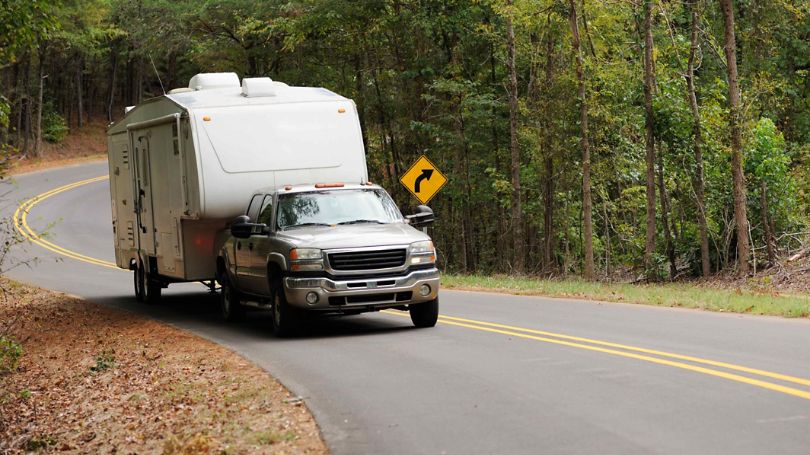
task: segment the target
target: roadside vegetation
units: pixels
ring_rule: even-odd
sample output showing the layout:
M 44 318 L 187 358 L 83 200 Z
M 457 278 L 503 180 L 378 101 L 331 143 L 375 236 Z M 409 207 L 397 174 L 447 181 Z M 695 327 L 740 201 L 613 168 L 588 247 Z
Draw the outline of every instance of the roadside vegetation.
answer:
M 242 76 L 266 76 L 295 85 L 322 86 L 356 100 L 367 149 L 370 178 L 384 185 L 404 208 L 414 202 L 397 180 L 420 154 L 426 154 L 450 179 L 432 204 L 439 220 L 433 233 L 448 270 L 464 273 L 503 273 L 651 282 L 713 276 L 747 276 L 799 251 L 807 241 L 810 185 L 810 3 L 804 1 L 656 1 L 494 0 L 483 1 L 349 0 L 139 0 L 9 0 L 0 7 L 0 147 L 11 160 L 40 159 L 89 124 L 119 120 L 124 108 L 185 84 L 197 72 L 233 71 Z
M 53 452 L 66 450 L 85 453 L 327 453 L 316 424 L 300 397 L 295 397 L 263 371 L 230 351 L 182 331 L 131 313 L 70 298 L 64 295 L 25 286 L 3 279 L 2 284 L 7 291 L 5 300 L 0 307 L 0 453 Z
M 780 316 L 791 318 L 810 318 L 810 294 L 782 293 L 776 291 L 768 279 L 747 281 L 734 288 L 727 283 L 710 282 L 700 283 L 643 283 L 635 284 L 615 282 L 591 282 L 579 279 L 517 277 L 505 275 L 469 275 L 443 274 L 442 285 L 445 289 L 496 292 L 523 295 L 584 299 L 601 301 L 699 309 L 711 311 Z

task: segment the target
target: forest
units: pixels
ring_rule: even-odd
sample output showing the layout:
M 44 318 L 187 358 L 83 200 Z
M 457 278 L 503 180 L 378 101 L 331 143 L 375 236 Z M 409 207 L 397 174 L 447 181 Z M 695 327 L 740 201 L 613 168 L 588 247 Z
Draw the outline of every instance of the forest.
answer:
M 398 180 L 418 156 L 427 155 L 450 180 L 431 205 L 438 217 L 433 234 L 444 270 L 471 273 L 502 273 L 553 276 L 579 275 L 588 280 L 662 281 L 723 274 L 745 276 L 805 248 L 810 207 L 810 0 L 50 0 L 5 0 L 0 7 L 0 148 L 5 163 L 43 154 L 42 142 L 56 142 L 91 122 L 111 122 L 123 117 L 124 108 L 184 85 L 197 72 L 232 71 L 243 76 L 267 76 L 291 85 L 322 86 L 357 101 L 371 178 L 388 189 L 407 214 L 416 203 Z

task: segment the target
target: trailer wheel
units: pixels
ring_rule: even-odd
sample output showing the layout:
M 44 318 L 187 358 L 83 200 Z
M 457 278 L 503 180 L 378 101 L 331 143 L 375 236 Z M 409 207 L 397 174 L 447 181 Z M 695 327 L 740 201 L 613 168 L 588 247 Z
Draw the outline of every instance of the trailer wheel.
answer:
M 134 277 L 134 283 L 135 293 L 137 301 L 152 304 L 159 303 L 161 299 L 162 287 L 161 282 L 151 277 L 144 268 L 142 263 L 135 264 Z
M 244 315 L 244 308 L 241 304 L 239 291 L 231 285 L 227 276 L 223 276 L 221 281 L 220 302 L 220 310 L 222 318 L 226 321 L 231 322 L 242 319 Z
M 144 269 L 138 264 L 135 264 L 135 267 L 133 271 L 134 285 L 135 297 L 138 302 L 146 302 L 146 281 Z
M 417 304 L 409 305 L 409 311 L 413 324 L 417 327 L 423 328 L 430 327 L 434 327 L 437 323 L 439 311 L 439 300 L 437 298 L 431 301 Z
M 287 337 L 292 335 L 299 329 L 300 321 L 300 316 L 296 310 L 287 303 L 281 279 L 275 279 L 271 286 L 273 297 L 272 302 L 273 328 L 276 335 L 280 337 Z

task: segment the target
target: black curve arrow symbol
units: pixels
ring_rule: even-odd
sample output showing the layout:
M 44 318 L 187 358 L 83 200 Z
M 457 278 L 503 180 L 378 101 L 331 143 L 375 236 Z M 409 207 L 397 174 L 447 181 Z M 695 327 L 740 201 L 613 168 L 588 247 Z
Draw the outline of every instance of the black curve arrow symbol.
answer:
M 414 191 L 419 194 L 420 190 L 421 184 L 423 180 L 430 180 L 433 173 L 433 169 L 423 169 L 421 174 L 416 179 L 414 185 Z

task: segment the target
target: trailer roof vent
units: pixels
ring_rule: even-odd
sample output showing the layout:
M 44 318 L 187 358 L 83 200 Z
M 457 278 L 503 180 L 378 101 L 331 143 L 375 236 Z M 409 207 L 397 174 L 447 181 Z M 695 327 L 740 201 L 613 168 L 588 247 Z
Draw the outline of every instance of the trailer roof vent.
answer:
M 261 97 L 276 96 L 276 84 L 268 77 L 259 77 L 257 78 L 244 78 L 242 81 L 242 95 L 246 97 Z
M 193 89 L 185 87 L 180 87 L 182 88 L 176 88 L 172 89 L 167 93 L 170 95 L 179 93 L 183 93 L 195 91 Z
M 191 78 L 189 84 L 189 88 L 193 90 L 204 90 L 228 88 L 239 88 L 239 79 L 236 73 L 230 72 L 228 73 L 199 73 Z

